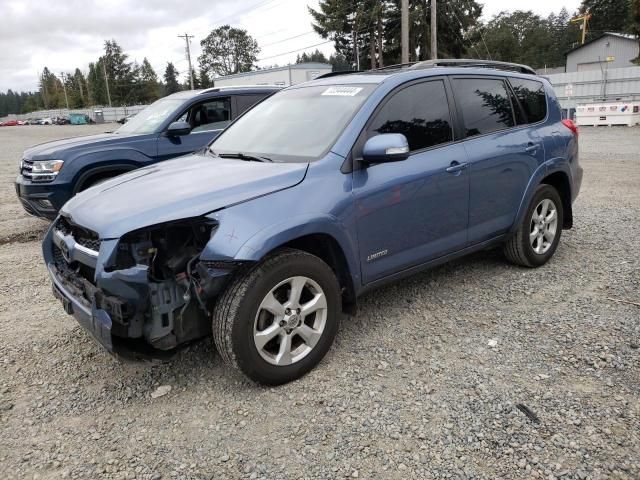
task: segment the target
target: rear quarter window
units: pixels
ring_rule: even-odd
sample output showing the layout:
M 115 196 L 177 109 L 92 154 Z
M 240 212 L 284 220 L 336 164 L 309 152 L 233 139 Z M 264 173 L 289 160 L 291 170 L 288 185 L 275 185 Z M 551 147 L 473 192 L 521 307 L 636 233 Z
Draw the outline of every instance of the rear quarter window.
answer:
M 545 119 L 547 112 L 547 104 L 545 90 L 542 82 L 517 78 L 510 78 L 509 80 L 512 86 L 513 90 L 527 117 L 528 123 L 536 123 Z

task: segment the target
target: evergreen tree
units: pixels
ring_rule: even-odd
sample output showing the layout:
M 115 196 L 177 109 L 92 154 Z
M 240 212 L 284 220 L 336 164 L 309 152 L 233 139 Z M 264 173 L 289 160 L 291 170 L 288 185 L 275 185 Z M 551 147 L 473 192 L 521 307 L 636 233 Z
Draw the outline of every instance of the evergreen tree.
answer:
M 253 69 L 260 50 L 256 41 L 245 30 L 235 28 L 225 25 L 213 30 L 206 38 L 201 41 L 202 53 L 198 58 L 201 69 L 205 70 L 208 75 L 226 75 L 249 71 Z
M 329 63 L 329 61 L 326 57 L 320 50 L 316 49 L 314 52 L 309 53 L 303 52 L 302 55 L 298 54 L 296 59 L 296 63 L 306 63 L 310 62 Z
M 579 12 L 584 13 L 588 12 L 592 16 L 588 23 L 587 38 L 590 39 L 595 38 L 606 32 L 616 32 L 621 33 L 627 31 L 631 14 L 631 2 L 628 0 L 582 0 Z
M 178 81 L 178 72 L 172 62 L 168 62 L 165 71 L 164 75 L 165 87 L 165 93 L 168 95 L 180 91 L 180 85 Z

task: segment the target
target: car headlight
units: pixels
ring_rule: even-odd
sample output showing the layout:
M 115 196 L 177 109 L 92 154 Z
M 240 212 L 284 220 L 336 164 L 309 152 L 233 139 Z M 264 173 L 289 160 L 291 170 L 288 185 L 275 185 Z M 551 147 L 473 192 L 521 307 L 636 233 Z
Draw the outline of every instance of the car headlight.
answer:
M 63 166 L 64 162 L 63 160 L 45 160 L 41 161 L 33 161 L 31 168 L 31 175 L 33 181 L 50 181 L 54 179 Z

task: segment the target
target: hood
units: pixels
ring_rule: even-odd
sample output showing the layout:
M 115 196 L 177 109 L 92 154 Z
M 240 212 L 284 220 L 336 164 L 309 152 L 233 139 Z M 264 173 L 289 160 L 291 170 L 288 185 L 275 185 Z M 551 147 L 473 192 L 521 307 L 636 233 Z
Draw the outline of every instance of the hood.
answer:
M 96 232 L 102 239 L 117 238 L 133 230 L 166 222 L 200 216 L 219 209 L 296 185 L 303 180 L 308 167 L 308 163 L 265 163 L 213 157 L 205 154 L 187 156 L 140 169 L 114 178 L 78 194 L 63 206 L 61 214 L 71 219 L 73 223 Z
M 63 139 L 37 145 L 28 149 L 24 153 L 24 158 L 32 160 L 66 159 L 71 151 L 81 149 L 85 152 L 88 147 L 102 147 L 117 143 L 121 144 L 127 141 L 127 139 L 140 138 L 140 135 L 135 135 L 108 133 L 100 134 Z

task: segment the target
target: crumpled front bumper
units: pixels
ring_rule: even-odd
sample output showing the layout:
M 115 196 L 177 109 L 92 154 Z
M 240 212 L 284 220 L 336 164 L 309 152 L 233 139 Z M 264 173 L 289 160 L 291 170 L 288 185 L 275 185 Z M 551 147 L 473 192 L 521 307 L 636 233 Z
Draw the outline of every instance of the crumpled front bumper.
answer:
M 53 265 L 49 264 L 47 266 L 51 278 L 53 293 L 56 298 L 61 301 L 66 313 L 73 315 L 80 325 L 91 334 L 93 338 L 109 352 L 114 353 L 114 349 L 112 337 L 112 328 L 113 324 L 109 315 L 105 310 L 97 308 L 94 303 L 90 309 L 75 296 L 65 286 L 55 275 Z

